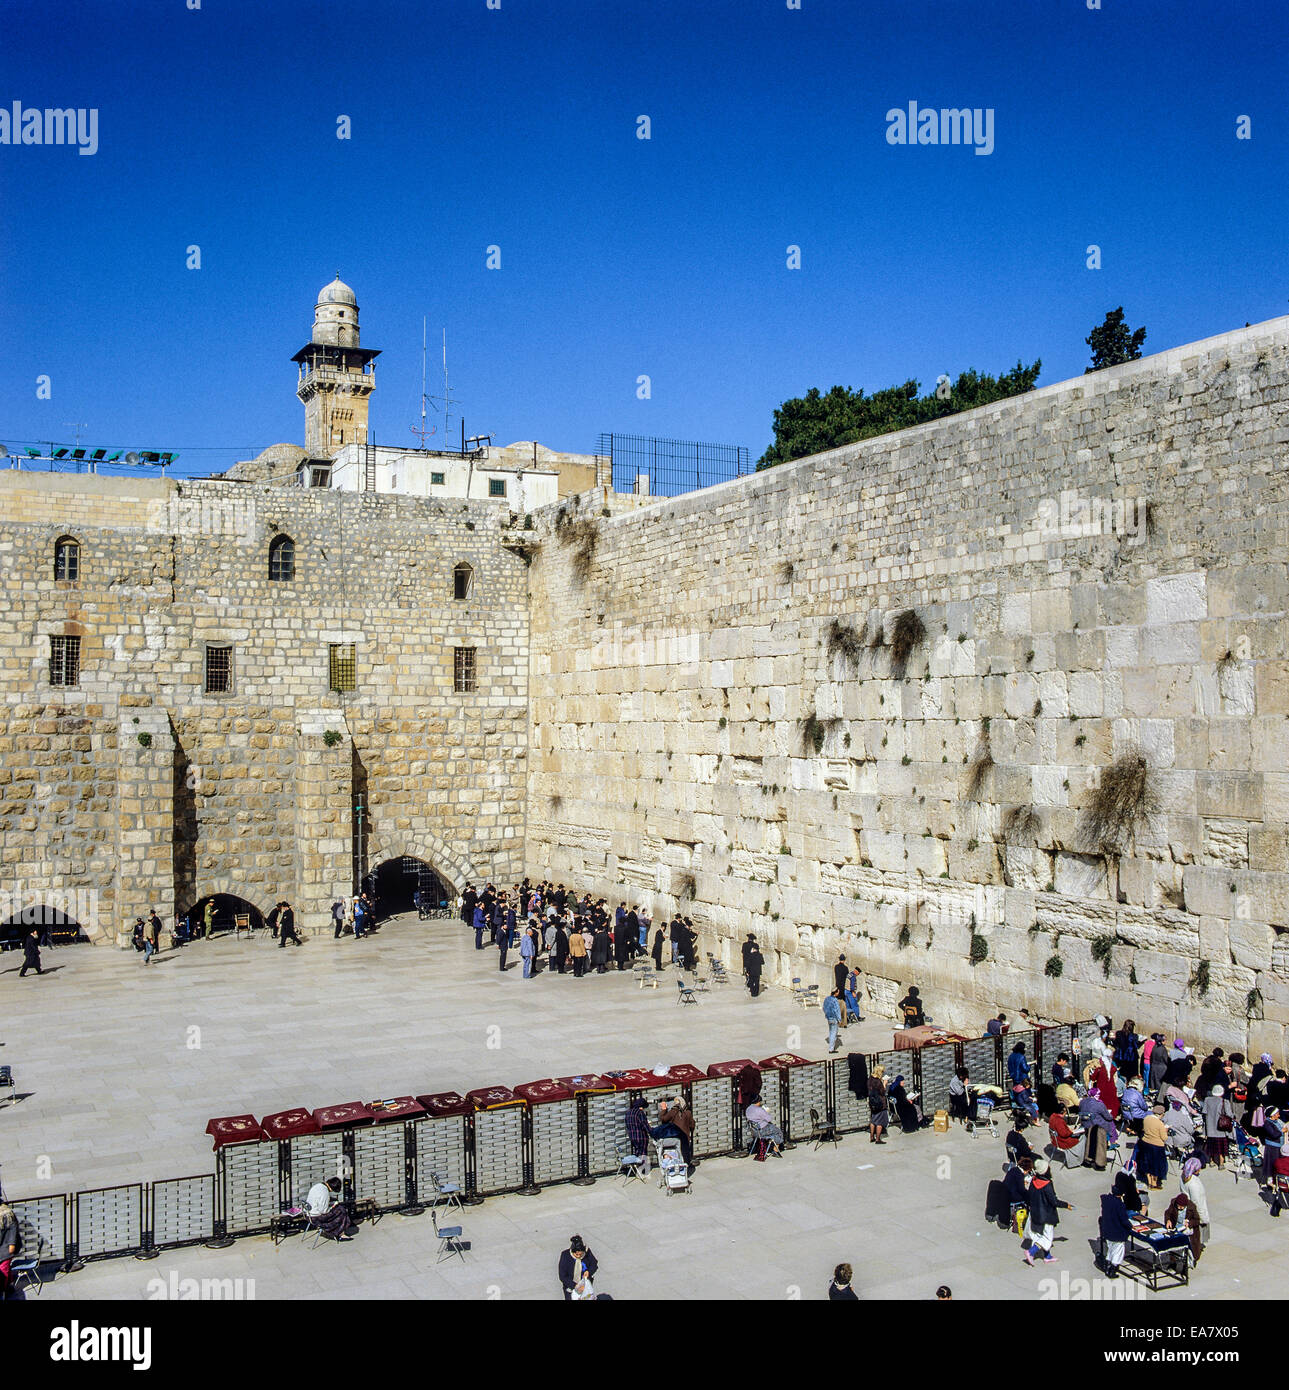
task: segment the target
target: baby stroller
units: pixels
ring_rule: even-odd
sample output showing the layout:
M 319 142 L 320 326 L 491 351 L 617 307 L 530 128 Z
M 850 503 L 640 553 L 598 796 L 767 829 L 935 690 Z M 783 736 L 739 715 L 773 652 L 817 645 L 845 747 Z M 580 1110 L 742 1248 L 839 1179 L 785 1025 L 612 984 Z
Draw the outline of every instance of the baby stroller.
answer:
M 686 1193 L 691 1192 L 689 1167 L 683 1160 L 678 1144 L 674 1146 L 666 1141 L 661 1141 L 656 1147 L 661 1185 L 666 1189 L 668 1196 L 677 1192 Z
M 1263 1161 L 1262 1149 L 1257 1141 L 1238 1121 L 1234 1126 L 1233 1136 L 1235 1143 L 1234 1151 L 1230 1156 L 1230 1169 L 1234 1174 L 1237 1185 L 1242 1176 L 1256 1178 L 1260 1177 Z
M 968 1124 L 968 1133 L 973 1136 L 982 1131 L 991 1138 L 997 1135 L 997 1121 L 993 1114 L 995 1107 L 995 1098 L 987 1093 L 980 1093 L 974 1099 L 975 1119 Z

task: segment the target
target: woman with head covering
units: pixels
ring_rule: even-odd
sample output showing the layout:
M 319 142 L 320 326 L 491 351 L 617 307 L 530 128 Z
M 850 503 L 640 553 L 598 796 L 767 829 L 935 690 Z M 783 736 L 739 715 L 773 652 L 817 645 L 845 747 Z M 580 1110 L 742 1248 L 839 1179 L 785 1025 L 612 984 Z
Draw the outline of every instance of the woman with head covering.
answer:
M 1250 1094 L 1260 1085 L 1265 1078 L 1273 1075 L 1273 1063 L 1271 1055 L 1263 1052 L 1258 1061 L 1254 1063 L 1250 1073 L 1248 1083 Z
M 1220 1171 L 1224 1166 L 1229 1148 L 1229 1136 L 1234 1127 L 1234 1111 L 1222 1085 L 1214 1084 L 1202 1105 L 1206 1132 L 1205 1146 L 1208 1157 L 1215 1162 Z
M 1183 1163 L 1181 1174 L 1181 1194 L 1195 1206 L 1200 1224 L 1203 1242 L 1207 1243 L 1208 1238 L 1209 1216 L 1205 1187 L 1199 1175 L 1204 1164 L 1200 1158 L 1192 1156 Z
M 1120 1112 L 1120 1098 L 1114 1082 L 1114 1069 L 1103 1060 L 1094 1065 L 1089 1088 L 1094 1091 L 1105 1106 L 1113 1119 L 1118 1120 Z
M 1273 1166 L 1276 1160 L 1280 1158 L 1284 1139 L 1284 1126 L 1280 1110 L 1274 1106 L 1266 1106 L 1261 1136 L 1263 1147 L 1263 1163 L 1261 1177 L 1262 1182 L 1268 1182 L 1274 1170 Z
M 1168 1053 L 1162 1033 L 1154 1033 L 1152 1039 L 1154 1044 L 1150 1054 L 1148 1081 L 1148 1090 L 1157 1094 L 1160 1091 L 1169 1061 Z
M 1164 1118 L 1169 1137 L 1170 1146 L 1183 1153 L 1188 1153 L 1196 1147 L 1195 1118 L 1189 1107 L 1185 1105 L 1174 1095 L 1169 1095 Z
M 1203 1248 L 1202 1224 L 1194 1205 L 1185 1195 L 1179 1194 L 1170 1203 L 1164 1214 L 1164 1224 L 1166 1229 L 1171 1230 L 1185 1231 L 1189 1237 L 1192 1264 L 1197 1263 Z
M 894 1107 L 904 1133 L 914 1133 L 921 1127 L 922 1117 L 918 1108 L 908 1096 L 902 1075 L 897 1075 L 889 1090 L 889 1101 Z
M 1112 1188 L 1130 1214 L 1144 1214 L 1148 1209 L 1148 1193 L 1143 1193 L 1134 1177 L 1121 1170 L 1115 1177 Z
M 1157 1105 L 1151 1115 L 1143 1121 L 1141 1136 L 1135 1150 L 1136 1170 L 1139 1176 L 1145 1176 L 1148 1188 L 1159 1189 L 1167 1177 L 1168 1169 L 1167 1146 L 1167 1128 L 1163 1120 L 1163 1106 Z

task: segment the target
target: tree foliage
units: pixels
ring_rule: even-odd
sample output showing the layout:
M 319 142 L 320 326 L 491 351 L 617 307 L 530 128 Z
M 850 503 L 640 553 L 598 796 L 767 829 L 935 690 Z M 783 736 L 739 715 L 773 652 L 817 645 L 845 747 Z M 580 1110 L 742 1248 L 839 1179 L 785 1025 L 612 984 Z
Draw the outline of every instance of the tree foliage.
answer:
M 1092 348 L 1092 365 L 1085 369 L 1085 374 L 1141 358 L 1141 347 L 1147 336 L 1145 327 L 1132 331 L 1124 321 L 1124 310 L 1121 306 L 1115 310 L 1107 313 L 1102 324 L 1094 328 L 1085 342 Z
M 813 387 L 804 396 L 785 401 L 774 413 L 774 441 L 757 462 L 758 471 L 773 465 L 920 424 L 1031 390 L 1041 370 L 1041 359 L 1028 366 L 1018 361 L 1014 369 L 997 377 L 971 370 L 963 372 L 947 389 L 919 395 L 920 383 L 915 379 L 871 393 L 835 385 L 826 395 Z

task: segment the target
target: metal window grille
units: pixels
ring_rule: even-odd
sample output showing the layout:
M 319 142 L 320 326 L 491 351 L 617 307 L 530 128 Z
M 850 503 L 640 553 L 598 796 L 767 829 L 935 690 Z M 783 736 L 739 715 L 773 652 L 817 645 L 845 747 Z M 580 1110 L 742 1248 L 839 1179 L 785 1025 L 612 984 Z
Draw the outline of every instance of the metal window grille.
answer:
M 74 687 L 79 685 L 80 653 L 80 638 L 75 636 L 51 636 L 50 671 L 50 684 L 56 686 Z
M 507 489 L 506 479 L 489 479 L 489 497 L 505 497 Z
M 233 676 L 232 667 L 232 646 L 208 646 L 205 650 L 205 692 L 214 694 L 231 693 Z
M 55 547 L 55 579 L 73 583 L 79 580 L 79 543 L 71 540 L 59 540 Z
M 454 693 L 473 693 L 476 689 L 476 649 L 472 647 L 454 648 Z
M 330 470 L 325 468 L 311 468 L 311 486 L 315 488 L 330 488 Z
M 331 644 L 329 648 L 330 690 L 337 692 L 351 692 L 356 690 L 356 653 L 354 644 Z
M 444 485 L 445 481 L 445 472 L 431 472 L 431 486 L 437 486 Z
M 470 595 L 472 585 L 473 571 L 469 565 L 463 563 L 456 566 L 454 573 L 454 599 L 459 600 L 466 600 Z
M 294 542 L 288 537 L 283 536 L 275 539 L 271 545 L 269 556 L 269 579 L 275 581 L 288 581 L 294 578 L 295 565 L 294 558 Z

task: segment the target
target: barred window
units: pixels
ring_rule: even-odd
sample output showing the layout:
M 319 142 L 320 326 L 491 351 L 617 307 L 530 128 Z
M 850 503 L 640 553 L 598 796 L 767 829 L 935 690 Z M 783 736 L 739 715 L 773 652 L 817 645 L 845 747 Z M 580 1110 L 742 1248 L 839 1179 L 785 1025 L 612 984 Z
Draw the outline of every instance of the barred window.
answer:
M 460 647 L 454 649 L 454 693 L 473 693 L 476 689 L 476 647 Z
M 434 486 L 444 485 L 445 481 L 445 472 L 431 472 L 431 485 Z
M 54 565 L 54 580 L 76 583 L 79 579 L 79 543 L 73 539 L 65 536 L 58 539 L 55 544 Z
M 489 497 L 505 497 L 507 486 L 505 479 L 493 478 L 489 480 Z
M 469 598 L 471 594 L 473 581 L 473 569 L 468 563 L 462 562 L 454 568 L 454 600 L 464 600 Z
M 207 645 L 205 649 L 205 673 L 204 688 L 206 693 L 217 694 L 231 693 L 233 688 L 233 665 L 232 661 L 233 649 L 230 645 Z
M 50 665 L 50 684 L 54 686 L 74 687 L 79 685 L 80 654 L 80 636 L 51 636 Z
M 356 657 L 355 644 L 329 644 L 329 686 L 333 692 L 351 692 L 356 690 Z
M 293 580 L 295 575 L 295 564 L 294 543 L 291 537 L 281 534 L 272 541 L 269 552 L 269 580 L 274 581 L 286 581 Z

